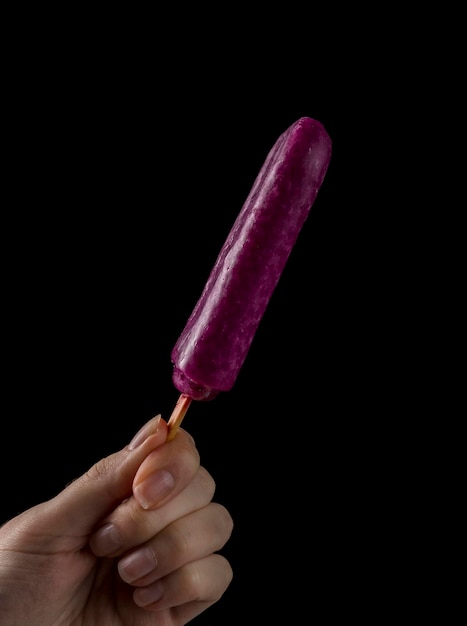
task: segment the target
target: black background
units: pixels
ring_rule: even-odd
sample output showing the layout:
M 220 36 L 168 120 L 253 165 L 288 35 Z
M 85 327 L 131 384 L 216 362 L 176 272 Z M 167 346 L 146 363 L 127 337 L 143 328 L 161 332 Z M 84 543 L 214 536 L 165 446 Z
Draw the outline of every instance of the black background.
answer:
M 6 124 L 9 138 L 6 170 L 8 209 L 3 212 L 2 313 L 2 521 L 53 495 L 100 458 L 125 445 L 145 421 L 159 413 L 168 418 L 178 396 L 171 382 L 170 352 L 201 291 L 213 263 L 269 149 L 284 130 L 302 115 L 320 119 L 333 140 L 333 154 L 327 175 L 265 315 L 233 389 L 208 403 L 192 403 L 183 425 L 196 439 L 203 463 L 217 480 L 216 499 L 229 507 L 236 526 L 225 551 L 234 569 L 234 581 L 220 602 L 193 623 L 208 626 L 248 617 L 261 624 L 280 618 L 296 623 L 304 602 L 326 615 L 372 613 L 367 596 L 380 594 L 372 573 L 382 566 L 394 540 L 382 530 L 394 512 L 385 508 L 391 493 L 383 457 L 395 426 L 389 419 L 391 398 L 380 389 L 379 361 L 392 331 L 379 322 L 381 309 L 389 305 L 379 293 L 385 269 L 376 269 L 372 252 L 381 246 L 381 225 L 367 210 L 385 207 L 370 170 L 377 171 L 371 148 L 391 132 L 386 126 L 367 124 L 374 94 L 362 95 L 345 60 L 321 72 L 312 44 L 297 53 L 302 63 L 268 57 L 238 69 L 233 55 L 212 62 L 213 50 L 167 67 L 167 57 L 147 47 L 127 47 L 121 44 L 83 57 L 83 46 L 61 58 L 58 49 L 43 42 L 40 56 L 29 52 L 12 80 Z

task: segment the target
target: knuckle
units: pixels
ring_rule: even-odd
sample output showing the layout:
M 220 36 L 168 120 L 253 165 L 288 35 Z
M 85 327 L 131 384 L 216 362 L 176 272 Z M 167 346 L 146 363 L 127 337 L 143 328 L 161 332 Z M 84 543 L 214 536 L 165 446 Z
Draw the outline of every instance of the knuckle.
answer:
M 210 473 L 202 466 L 199 466 L 198 477 L 202 489 L 208 497 L 208 501 L 210 501 L 214 495 L 216 488 L 216 484 L 214 479 Z

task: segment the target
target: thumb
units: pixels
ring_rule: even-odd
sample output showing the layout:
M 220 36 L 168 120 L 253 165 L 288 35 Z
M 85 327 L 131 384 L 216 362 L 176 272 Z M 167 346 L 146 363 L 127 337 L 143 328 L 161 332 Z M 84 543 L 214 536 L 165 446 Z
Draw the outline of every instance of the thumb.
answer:
M 138 469 L 150 452 L 164 443 L 167 437 L 167 423 L 158 415 L 143 426 L 129 445 L 117 452 L 100 460 L 85 473 L 71 483 L 55 497 L 24 512 L 2 527 L 2 534 L 11 523 L 13 532 L 10 538 L 13 542 L 16 538 L 21 547 L 27 549 L 24 544 L 29 536 L 32 543 L 39 537 L 62 537 L 64 541 L 71 539 L 78 544 L 85 543 L 98 522 L 110 513 L 115 507 L 132 494 L 132 483 Z

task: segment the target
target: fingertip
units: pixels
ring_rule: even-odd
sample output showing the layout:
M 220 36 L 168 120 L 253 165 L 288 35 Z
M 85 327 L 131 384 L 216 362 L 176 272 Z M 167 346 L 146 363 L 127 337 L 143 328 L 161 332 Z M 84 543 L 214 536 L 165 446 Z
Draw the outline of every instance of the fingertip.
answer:
M 187 431 L 180 429 L 173 441 L 165 441 L 165 445 L 151 446 L 150 438 L 144 443 L 144 447 L 148 452 L 137 470 L 132 483 L 133 495 L 143 509 L 149 509 L 159 505 L 161 501 L 166 499 L 168 492 L 183 488 L 195 474 L 200 464 L 200 456 L 192 437 Z
M 162 432 L 167 430 L 167 423 L 162 418 L 160 414 L 159 414 L 144 424 L 135 435 L 128 446 L 128 450 L 132 451 L 142 445 L 150 436 L 158 434 L 164 434 L 163 441 L 166 439 L 166 432 Z

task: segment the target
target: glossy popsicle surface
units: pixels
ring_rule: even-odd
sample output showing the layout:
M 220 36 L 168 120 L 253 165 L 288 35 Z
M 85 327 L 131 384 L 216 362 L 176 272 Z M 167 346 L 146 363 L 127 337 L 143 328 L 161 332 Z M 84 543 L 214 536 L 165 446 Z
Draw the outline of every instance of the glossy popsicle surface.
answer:
M 270 151 L 238 216 L 222 248 L 199 299 L 171 353 L 173 365 L 173 383 L 180 393 L 193 400 L 210 400 L 220 392 L 231 389 L 245 359 L 259 324 L 325 176 L 331 158 L 331 139 L 321 123 L 309 117 L 302 117 L 290 126 L 278 139 Z

